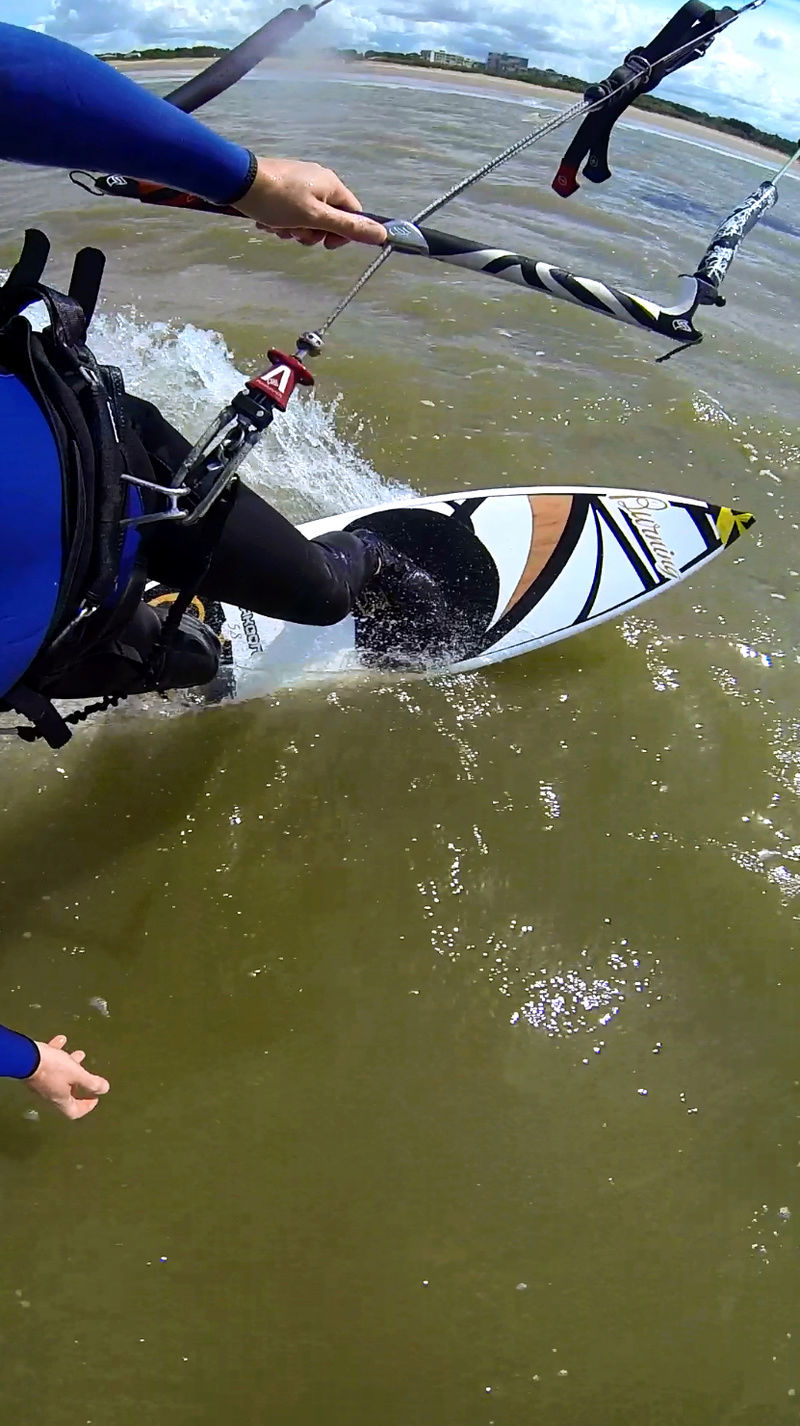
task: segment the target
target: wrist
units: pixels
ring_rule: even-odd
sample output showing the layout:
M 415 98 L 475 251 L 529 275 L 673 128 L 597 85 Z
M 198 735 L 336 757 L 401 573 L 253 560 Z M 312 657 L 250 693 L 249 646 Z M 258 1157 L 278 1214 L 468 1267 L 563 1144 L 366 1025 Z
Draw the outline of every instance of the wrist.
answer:
M 259 159 L 253 151 L 248 150 L 249 158 L 248 167 L 242 183 L 226 201 L 225 206 L 238 206 L 249 192 L 256 180 L 259 168 Z
M 237 199 L 233 200 L 233 205 L 246 217 L 263 221 L 264 207 L 275 188 L 275 176 L 269 172 L 266 161 L 253 155 L 252 178 L 247 186 Z

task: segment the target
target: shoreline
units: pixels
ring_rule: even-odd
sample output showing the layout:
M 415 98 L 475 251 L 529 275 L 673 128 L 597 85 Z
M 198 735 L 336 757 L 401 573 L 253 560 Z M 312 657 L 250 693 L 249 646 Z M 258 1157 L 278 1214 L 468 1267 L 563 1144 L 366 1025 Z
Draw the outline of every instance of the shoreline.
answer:
M 490 98 L 493 93 L 511 95 L 520 99 L 536 99 L 569 107 L 578 96 L 571 91 L 552 89 L 501 76 L 397 64 L 389 61 L 369 60 L 350 63 L 317 61 L 312 64 L 303 60 L 277 58 L 264 61 L 262 65 L 289 74 L 293 71 L 333 78 L 360 75 L 406 79 L 423 79 L 425 83 L 441 87 L 453 85 Z M 642 125 L 670 136 L 689 137 L 715 143 L 733 153 L 763 162 L 766 167 L 777 167 L 785 156 L 778 150 L 771 149 L 735 135 L 693 121 L 632 108 L 619 122 L 623 126 Z M 113 61 L 113 66 L 123 72 L 140 71 L 156 74 L 162 70 L 180 70 L 196 74 L 211 65 L 212 59 L 188 58 Z

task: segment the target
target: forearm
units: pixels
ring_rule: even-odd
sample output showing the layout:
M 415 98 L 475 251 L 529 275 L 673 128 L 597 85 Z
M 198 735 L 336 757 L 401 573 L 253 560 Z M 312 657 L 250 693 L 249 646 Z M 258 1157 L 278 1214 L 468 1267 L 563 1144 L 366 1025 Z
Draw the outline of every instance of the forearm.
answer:
M 178 188 L 222 205 L 241 197 L 251 175 L 249 150 L 230 142 L 89 54 L 52 38 L 0 22 L 0 157 L 27 164 L 117 172 Z
M 40 1052 L 35 1042 L 24 1035 L 0 1026 L 0 1077 L 8 1077 L 20 1079 L 27 1079 L 38 1069 L 40 1061 Z

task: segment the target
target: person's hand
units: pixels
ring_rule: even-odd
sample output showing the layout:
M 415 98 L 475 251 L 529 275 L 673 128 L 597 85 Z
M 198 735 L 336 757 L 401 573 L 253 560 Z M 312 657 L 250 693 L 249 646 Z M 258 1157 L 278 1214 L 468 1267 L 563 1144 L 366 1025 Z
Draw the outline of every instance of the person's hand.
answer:
M 239 211 L 256 221 L 258 227 L 286 239 L 294 239 L 307 247 L 323 241 L 326 248 L 336 248 L 351 240 L 377 246 L 387 242 L 387 233 L 382 225 L 362 215 L 360 202 L 334 172 L 315 163 L 288 159 L 259 159 L 257 174 L 249 190 L 236 204 Z
M 108 1081 L 101 1077 L 90 1073 L 82 1067 L 86 1052 L 79 1050 L 65 1052 L 66 1035 L 57 1035 L 47 1043 L 36 1042 L 40 1055 L 40 1064 L 26 1082 L 35 1093 L 53 1104 L 68 1118 L 77 1119 L 86 1115 L 97 1105 L 98 1097 L 107 1093 L 110 1087 Z

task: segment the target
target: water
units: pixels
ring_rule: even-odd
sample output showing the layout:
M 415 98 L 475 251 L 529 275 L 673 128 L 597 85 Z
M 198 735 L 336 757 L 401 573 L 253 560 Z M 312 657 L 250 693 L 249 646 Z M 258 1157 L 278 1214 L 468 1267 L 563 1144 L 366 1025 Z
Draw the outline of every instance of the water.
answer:
M 789 1426 L 799 1420 L 797 930 L 800 870 L 797 496 L 800 328 L 794 272 L 800 193 L 793 180 L 732 271 L 726 311 L 703 313 L 707 344 L 661 367 L 646 336 L 469 275 L 395 258 L 332 332 L 314 399 L 274 427 L 249 476 L 296 519 L 415 490 L 574 479 L 672 489 L 756 511 L 756 534 L 692 583 L 626 620 L 516 663 L 459 679 L 297 693 L 179 719 L 118 713 L 59 754 L 4 747 L 2 886 L 5 1020 L 41 1037 L 64 1031 L 112 1081 L 112 1095 L 79 1127 L 30 1108 L 16 1085 L 0 1096 L 4 1238 L 1 1302 L 4 1418 L 35 1410 L 41 1423 L 363 1426 L 576 1426 Z M 309 254 L 258 237 L 246 226 L 89 200 L 53 175 L 3 174 L 0 261 L 10 263 L 20 228 L 40 221 L 63 262 L 79 242 L 101 242 L 111 257 L 97 349 L 124 361 L 130 384 L 194 434 L 266 352 L 322 319 L 364 264 L 364 253 Z M 716 219 L 761 179 L 741 158 L 631 127 L 614 136 L 615 183 L 562 202 L 547 187 L 563 146 L 555 138 L 461 200 L 440 224 L 665 298 L 699 254 Z M 224 131 L 335 164 L 374 210 L 408 213 L 531 122 L 531 105 L 405 85 L 299 79 L 281 70 L 276 93 L 257 77 L 214 106 Z

